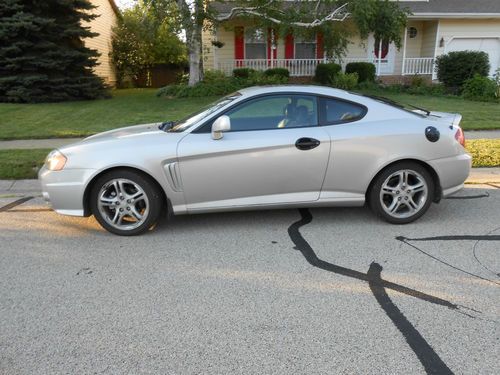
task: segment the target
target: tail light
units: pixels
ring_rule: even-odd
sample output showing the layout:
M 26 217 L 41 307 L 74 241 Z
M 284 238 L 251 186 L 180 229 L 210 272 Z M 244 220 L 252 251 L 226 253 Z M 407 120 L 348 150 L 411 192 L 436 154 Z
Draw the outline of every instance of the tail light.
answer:
M 465 136 L 463 130 L 460 128 L 459 127 L 455 135 L 455 138 L 459 144 L 461 144 L 465 149 Z

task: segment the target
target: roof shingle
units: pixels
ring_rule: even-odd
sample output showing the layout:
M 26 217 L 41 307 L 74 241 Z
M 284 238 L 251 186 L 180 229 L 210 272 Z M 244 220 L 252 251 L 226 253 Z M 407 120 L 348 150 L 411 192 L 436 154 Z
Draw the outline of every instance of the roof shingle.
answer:
M 419 14 L 437 13 L 450 14 L 496 14 L 496 15 L 500 14 L 500 0 L 440 0 L 418 1 L 407 1 L 401 0 L 400 5 L 405 8 L 408 8 L 412 13 Z M 222 14 L 228 14 L 233 7 L 230 1 L 224 3 L 220 3 L 214 2 L 215 8 Z
M 429 0 L 428 2 L 422 1 L 405 1 L 403 0 L 399 2 L 403 7 L 407 7 L 414 13 L 449 13 L 453 14 L 458 13 L 478 13 L 482 14 L 487 13 L 500 13 L 500 0 Z

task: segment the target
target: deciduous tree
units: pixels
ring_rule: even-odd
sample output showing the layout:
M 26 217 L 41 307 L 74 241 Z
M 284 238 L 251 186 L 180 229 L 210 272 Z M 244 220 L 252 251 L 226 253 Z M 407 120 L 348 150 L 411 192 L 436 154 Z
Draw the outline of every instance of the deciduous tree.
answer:
M 280 36 L 291 31 L 298 34 L 305 34 L 321 31 L 324 37 L 324 47 L 326 55 L 330 57 L 341 57 L 345 55 L 352 33 L 357 32 L 364 39 L 372 32 L 377 40 L 392 42 L 399 48 L 402 41 L 402 31 L 406 24 L 408 12 L 401 8 L 398 2 L 386 0 L 318 0 L 314 1 L 302 0 L 291 1 L 275 0 L 221 0 L 217 1 L 199 0 L 144 0 L 155 9 L 171 9 L 169 16 L 177 18 L 178 23 L 185 32 L 187 49 L 189 54 L 190 74 L 189 84 L 193 85 L 202 79 L 203 70 L 202 61 L 202 32 L 204 27 L 214 26 L 234 18 L 250 18 L 257 27 L 273 27 Z M 356 27 L 357 31 L 353 31 L 344 24 L 347 19 L 351 19 Z M 222 3 L 230 11 L 219 12 Z
M 112 46 L 112 59 L 117 69 L 120 81 L 126 75 L 136 76 L 143 71 L 157 64 L 184 64 L 186 60 L 186 50 L 183 42 L 179 39 L 171 17 L 164 17 L 141 4 L 137 3 L 134 7 L 124 10 L 117 26 L 113 29 Z

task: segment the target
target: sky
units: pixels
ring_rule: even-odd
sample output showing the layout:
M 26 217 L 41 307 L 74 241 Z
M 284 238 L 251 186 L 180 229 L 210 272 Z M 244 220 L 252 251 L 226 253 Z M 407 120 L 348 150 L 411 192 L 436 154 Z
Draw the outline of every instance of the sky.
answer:
M 118 7 L 122 9 L 130 6 L 133 5 L 134 1 L 135 0 L 115 0 L 115 2 Z

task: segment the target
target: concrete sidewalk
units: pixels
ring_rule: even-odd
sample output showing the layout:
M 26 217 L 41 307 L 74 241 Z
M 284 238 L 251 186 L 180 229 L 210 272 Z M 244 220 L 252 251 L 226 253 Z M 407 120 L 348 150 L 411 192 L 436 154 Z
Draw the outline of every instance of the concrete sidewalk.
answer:
M 31 179 L 33 180 L 0 180 L 0 197 L 3 195 L 20 195 L 29 194 L 33 195 L 42 193 L 40 187 L 38 180 Z M 500 168 L 473 168 L 467 181 L 466 184 L 492 184 L 492 187 L 500 188 Z
M 61 147 L 65 145 L 77 142 L 84 138 L 54 138 L 52 139 L 28 139 L 22 140 L 0 141 L 0 150 L 13 149 L 26 149 L 47 148 L 49 149 Z M 466 139 L 500 139 L 500 130 L 490 130 L 486 131 L 466 131 L 465 134 Z
M 500 139 L 500 130 L 484 130 L 482 131 L 465 131 L 465 136 L 466 140 L 469 139 Z
M 0 150 L 15 149 L 45 149 L 43 148 L 51 149 L 58 148 L 69 144 L 78 142 L 84 138 L 54 138 L 52 139 L 36 139 L 18 140 L 4 141 L 0 141 Z

